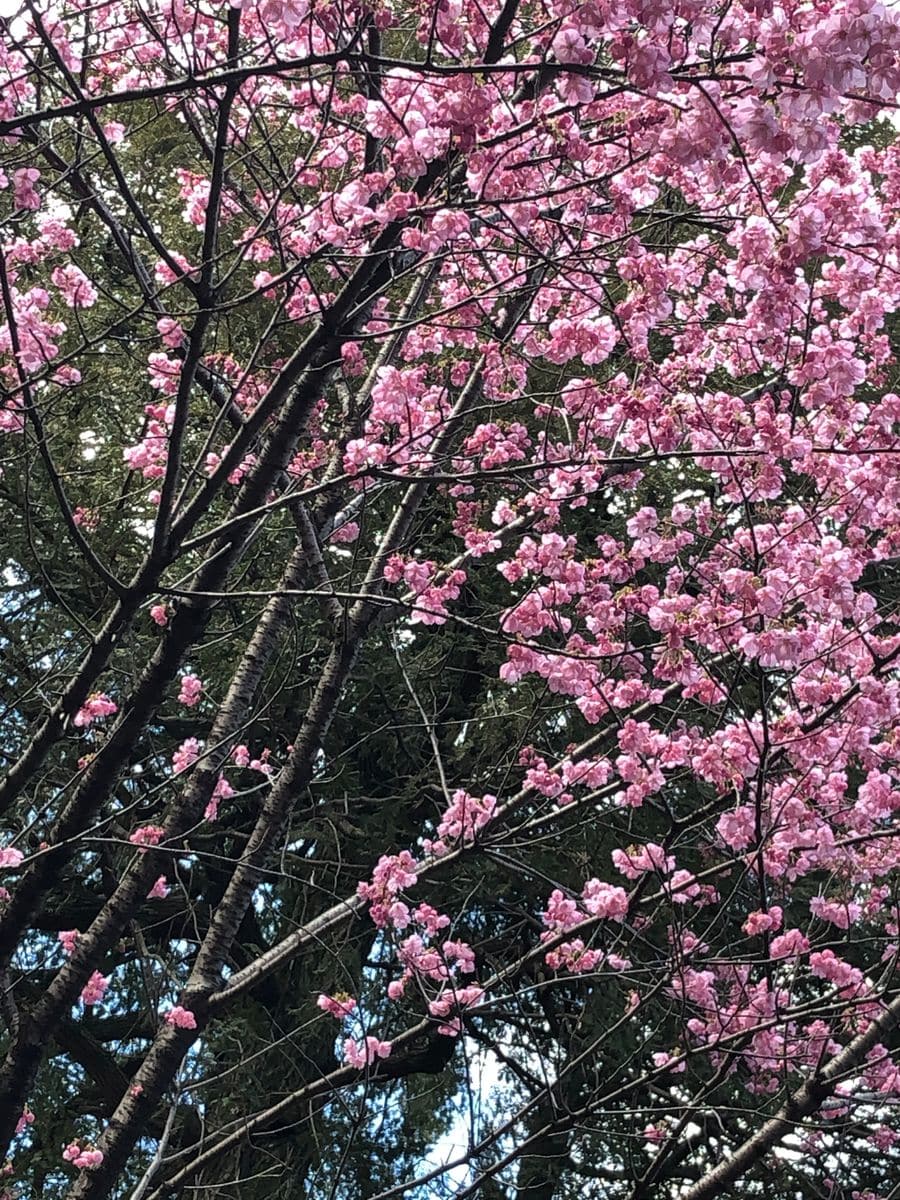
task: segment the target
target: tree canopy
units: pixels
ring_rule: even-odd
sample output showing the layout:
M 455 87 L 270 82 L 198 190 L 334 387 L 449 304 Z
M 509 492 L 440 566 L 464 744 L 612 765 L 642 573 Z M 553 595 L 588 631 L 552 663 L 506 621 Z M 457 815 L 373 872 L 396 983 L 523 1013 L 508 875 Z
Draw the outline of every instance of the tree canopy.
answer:
M 900 291 L 900 152 L 892 119 L 900 89 L 900 13 L 870 0 L 28 0 L 0 16 L 0 651 L 0 1124 L 7 1151 L 2 1200 L 31 1197 L 575 1200 L 711 1200 L 716 1196 L 889 1200 L 900 1176 L 900 396 L 895 392 Z

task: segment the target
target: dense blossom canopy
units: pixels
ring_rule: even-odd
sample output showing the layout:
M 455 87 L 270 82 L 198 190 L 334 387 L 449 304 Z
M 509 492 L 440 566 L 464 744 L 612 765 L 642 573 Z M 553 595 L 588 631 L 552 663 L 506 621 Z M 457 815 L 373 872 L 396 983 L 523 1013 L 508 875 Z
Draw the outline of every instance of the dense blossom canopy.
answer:
M 900 12 L 860 0 L 28 0 L 0 21 L 0 501 L 4 538 L 0 641 L 5 659 L 0 807 L 0 1125 L 8 1152 L 4 1197 L 514 1196 L 886 1198 L 900 1169 L 900 596 L 900 409 L 895 352 L 900 289 L 900 148 L 890 121 L 900 89 Z

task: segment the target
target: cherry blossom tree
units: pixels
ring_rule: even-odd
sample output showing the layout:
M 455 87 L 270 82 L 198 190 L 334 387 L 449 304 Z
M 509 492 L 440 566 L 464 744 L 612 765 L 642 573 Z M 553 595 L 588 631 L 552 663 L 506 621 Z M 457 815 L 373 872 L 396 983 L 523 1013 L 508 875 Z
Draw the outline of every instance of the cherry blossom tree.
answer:
M 888 1200 L 900 1171 L 900 674 L 900 413 L 895 355 L 900 288 L 900 151 L 891 121 L 900 89 L 900 14 L 872 0 L 674 0 L 27 0 L 0 20 L 0 506 L 5 536 L 0 631 L 4 660 L 0 798 L 0 1109 L 5 1197 L 327 1197 L 710 1198 L 723 1195 Z

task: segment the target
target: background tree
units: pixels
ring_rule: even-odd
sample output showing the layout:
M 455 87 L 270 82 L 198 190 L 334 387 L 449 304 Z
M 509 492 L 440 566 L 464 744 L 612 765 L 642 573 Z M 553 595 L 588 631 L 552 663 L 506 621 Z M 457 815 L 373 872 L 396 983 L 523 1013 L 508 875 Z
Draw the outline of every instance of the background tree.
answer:
M 900 19 L 872 3 L 514 0 L 27 3 L 2 19 L 0 421 L 4 773 L 0 789 L 0 1108 L 10 1197 L 469 1197 L 886 1197 L 896 1194 L 900 1033 L 898 946 L 900 400 L 893 390 L 900 281 L 900 159 L 889 116 L 900 88 Z

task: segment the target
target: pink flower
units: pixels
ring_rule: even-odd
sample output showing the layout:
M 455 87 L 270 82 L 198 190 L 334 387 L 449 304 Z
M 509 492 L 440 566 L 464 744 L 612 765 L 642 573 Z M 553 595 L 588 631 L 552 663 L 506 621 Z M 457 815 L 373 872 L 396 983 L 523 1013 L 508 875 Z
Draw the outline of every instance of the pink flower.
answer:
M 158 604 L 150 607 L 150 614 L 151 618 L 158 626 L 165 627 L 169 619 L 169 611 L 166 604 Z
M 165 1015 L 165 1022 L 175 1028 L 193 1030 L 197 1028 L 196 1020 L 193 1012 L 181 1006 L 173 1006 Z
M 809 948 L 809 941 L 798 929 L 792 929 L 774 938 L 770 944 L 769 953 L 772 958 L 796 957 L 807 952 Z
M 658 519 L 656 509 L 652 507 L 643 507 L 626 522 L 626 529 L 631 538 L 638 538 L 648 531 L 656 528 Z
M 668 874 L 675 868 L 675 859 L 666 854 L 662 846 L 654 843 L 649 843 L 642 847 L 633 846 L 625 850 L 617 849 L 612 852 L 612 861 L 617 870 L 629 880 L 636 880 L 641 874 L 650 871 Z
M 73 953 L 80 933 L 77 929 L 63 931 L 59 931 L 57 937 L 62 947 L 64 954 L 68 956 Z
M 211 798 L 204 811 L 204 816 L 207 821 L 215 821 L 218 816 L 218 805 L 221 800 L 231 798 L 234 794 L 234 790 L 230 784 L 223 775 L 220 775 L 213 791 Z
M 17 208 L 29 211 L 35 211 L 40 208 L 41 203 L 40 198 L 35 189 L 35 185 L 40 176 L 40 171 L 34 168 L 21 168 L 13 171 L 14 202 Z
M 182 344 L 184 337 L 184 332 L 180 324 L 172 318 L 164 317 L 157 321 L 157 329 L 160 334 L 164 345 L 171 348 L 178 348 Z
M 380 1058 L 386 1058 L 390 1055 L 392 1047 L 391 1043 L 381 1041 L 373 1036 L 367 1036 L 362 1044 L 348 1038 L 344 1043 L 344 1060 L 347 1065 L 361 1069 Z
M 35 1118 L 34 1114 L 26 1105 L 23 1109 L 23 1111 L 17 1122 L 15 1132 L 16 1136 L 22 1133 L 28 1126 L 34 1122 Z
M 358 523 L 354 521 L 348 521 L 335 529 L 329 536 L 328 541 L 333 544 L 346 544 L 354 542 L 358 538 L 360 531 L 360 527 Z
M 260 14 L 264 22 L 282 25 L 286 31 L 292 31 L 305 19 L 309 8 L 307 0 L 264 0 L 260 6 Z
M 180 689 L 178 697 L 178 702 L 188 707 L 195 707 L 199 701 L 203 686 L 202 680 L 197 676 L 193 674 L 187 674 L 181 677 Z
M 338 1020 L 343 1020 L 350 1016 L 357 1006 L 357 1002 L 353 997 L 343 993 L 332 996 L 320 994 L 317 1000 L 318 1007 Z
M 95 1170 L 102 1164 L 104 1156 L 101 1151 L 89 1145 L 83 1148 L 78 1140 L 67 1145 L 62 1152 L 63 1159 L 79 1169 Z
M 373 872 L 371 883 L 360 882 L 357 888 L 358 895 L 370 904 L 370 917 L 377 926 L 382 927 L 389 923 L 392 903 L 398 892 L 417 883 L 416 864 L 409 851 L 402 851 L 399 855 L 381 856 Z
M 575 63 L 579 64 L 590 63 L 593 57 L 590 51 L 586 49 L 584 38 L 578 30 L 569 25 L 560 29 L 552 41 L 551 48 L 554 55 L 560 63 Z
M 147 899 L 166 899 L 170 893 L 170 889 L 167 883 L 166 875 L 160 875 L 147 895 Z
M 74 524 L 83 528 L 89 532 L 94 532 L 99 527 L 100 519 L 100 515 L 95 510 L 87 509 L 81 506 L 77 506 L 74 510 L 72 515 Z
M 91 1006 L 101 1002 L 109 985 L 109 979 L 98 972 L 94 970 L 88 982 L 82 990 L 81 997 L 82 1003 L 86 1006 Z
M 24 856 L 22 852 L 12 847 L 0 848 L 0 868 L 8 868 L 17 869 L 23 860 Z
M 750 937 L 766 931 L 774 931 L 781 927 L 783 912 L 779 906 L 772 906 L 766 911 L 757 911 L 749 914 L 743 926 L 743 931 Z
M 809 904 L 810 910 L 814 915 L 822 920 L 827 921 L 842 929 L 847 930 L 850 926 L 858 921 L 862 913 L 862 909 L 859 903 L 829 900 L 821 896 L 811 898 Z
M 677 1062 L 677 1055 L 666 1052 L 655 1052 L 652 1056 L 652 1060 L 655 1067 L 660 1068 L 664 1068 L 670 1064 L 672 1073 L 684 1073 L 687 1064 L 683 1061 Z
M 144 848 L 158 845 L 162 841 L 165 836 L 165 831 L 164 827 L 156 825 L 148 825 L 137 828 L 129 837 L 129 842 L 134 845 Z
M 64 954 L 73 954 L 76 947 L 76 943 L 80 935 L 78 929 L 61 929 L 56 936 L 56 940 L 58 940 Z
M 251 759 L 248 765 L 250 769 L 260 772 L 266 775 L 271 775 L 273 768 L 268 761 L 271 752 L 269 748 L 264 748 L 261 753 L 259 758 Z
M 440 856 L 446 853 L 450 844 L 463 840 L 463 844 L 470 844 L 474 841 L 476 834 L 490 822 L 496 809 L 497 801 L 495 796 L 487 794 L 480 798 L 472 796 L 464 790 L 460 789 L 453 793 L 452 799 L 437 828 L 438 840 L 425 839 L 423 845 L 427 852 Z
M 180 274 L 175 272 L 166 262 L 159 261 L 155 264 L 154 275 L 157 281 L 162 284 L 171 284 L 184 275 L 196 277 L 197 271 L 182 254 L 173 251 L 169 257 L 180 269 Z
M 861 985 L 863 978 L 862 973 L 829 950 L 811 953 L 809 960 L 811 973 L 821 979 L 831 981 L 840 988 Z
M 591 950 L 587 949 L 582 939 L 577 938 L 562 943 L 555 949 L 548 952 L 545 956 L 545 962 L 552 971 L 565 970 L 575 974 L 593 972 L 604 957 L 603 952 L 599 950 Z M 546 933 L 542 935 L 542 940 L 549 938 L 552 934 Z
M 447 1016 L 451 1012 L 458 1012 L 477 1003 L 484 996 L 484 991 L 479 985 L 470 985 L 460 988 L 448 988 L 435 1000 L 429 1002 L 429 1011 L 431 1015 L 441 1017 Z
M 755 822 L 753 811 L 749 805 L 743 805 L 732 812 L 723 814 L 719 819 L 716 828 L 723 841 L 733 850 L 742 850 L 750 844 L 754 836 Z
M 104 693 L 92 693 L 88 698 L 85 703 L 72 718 L 72 722 L 75 727 L 89 727 L 93 721 L 113 714 L 117 712 L 117 705 Z
M 199 758 L 200 748 L 200 742 L 195 738 L 188 738 L 177 748 L 172 757 L 173 768 L 176 774 L 184 772 Z
M 590 915 L 622 922 L 628 913 L 628 896 L 623 888 L 592 879 L 585 884 L 582 894 L 584 908 Z
M 66 304 L 72 308 L 87 308 L 96 303 L 98 292 L 91 282 L 78 267 L 72 264 L 62 267 L 57 267 L 51 274 L 51 280 L 59 290 Z
M 553 932 L 565 932 L 582 922 L 585 918 L 576 901 L 568 897 L 559 889 L 554 889 L 549 898 L 547 909 L 542 915 L 542 920 L 547 929 Z

